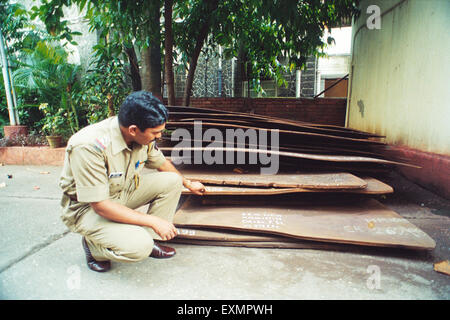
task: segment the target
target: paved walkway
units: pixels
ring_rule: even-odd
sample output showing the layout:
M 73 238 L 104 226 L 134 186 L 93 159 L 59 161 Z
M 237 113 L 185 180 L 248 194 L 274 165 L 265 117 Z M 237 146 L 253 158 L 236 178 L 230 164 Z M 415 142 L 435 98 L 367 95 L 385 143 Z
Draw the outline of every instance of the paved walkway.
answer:
M 359 299 L 450 299 L 450 276 L 433 271 L 433 264 L 450 258 L 450 202 L 436 196 L 395 174 L 391 175 L 395 193 L 384 199 L 384 203 L 429 234 L 437 243 L 436 249 L 431 252 L 356 247 L 350 252 L 323 250 L 234 248 L 185 245 L 174 245 L 178 252 L 174 258 L 165 260 L 150 259 L 134 264 L 114 263 L 111 271 L 103 274 L 92 272 L 86 267 L 80 236 L 69 232 L 59 219 L 59 204 L 60 192 L 57 183 L 61 167 L 39 166 L 5 166 L 0 167 L 0 299 L 7 299 Z

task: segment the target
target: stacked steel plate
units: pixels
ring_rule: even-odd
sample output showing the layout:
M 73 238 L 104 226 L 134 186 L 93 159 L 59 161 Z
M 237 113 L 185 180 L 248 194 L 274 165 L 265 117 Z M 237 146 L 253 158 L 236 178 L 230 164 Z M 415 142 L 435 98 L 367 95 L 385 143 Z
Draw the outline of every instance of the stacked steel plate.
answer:
M 361 245 L 418 249 L 432 249 L 435 245 L 434 241 L 422 231 L 402 217 L 377 201 L 374 197 L 393 192 L 392 188 L 375 177 L 378 173 L 389 171 L 395 166 L 413 166 L 405 162 L 392 161 L 383 156 L 383 150 L 386 146 L 381 136 L 337 126 L 321 125 L 258 115 L 192 107 L 169 107 L 170 119 L 166 126 L 167 131 L 158 147 L 176 164 L 186 178 L 202 182 L 206 188 L 204 196 L 193 196 L 187 188 L 183 192 L 187 197 L 175 215 L 174 222 L 179 229 L 179 235 L 171 241 L 207 245 L 216 245 L 283 248 L 323 248 L 333 244 L 343 246 Z

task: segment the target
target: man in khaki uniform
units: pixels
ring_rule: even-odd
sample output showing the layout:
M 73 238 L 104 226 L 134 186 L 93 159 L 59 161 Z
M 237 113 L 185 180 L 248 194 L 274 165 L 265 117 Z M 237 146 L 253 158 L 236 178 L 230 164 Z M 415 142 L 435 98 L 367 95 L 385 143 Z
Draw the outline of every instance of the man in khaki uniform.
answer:
M 164 156 L 155 143 L 155 139 L 160 138 L 168 118 L 168 111 L 161 102 L 148 92 L 141 91 L 133 93 L 126 98 L 120 109 L 119 115 L 84 128 L 72 136 L 68 142 L 60 183 L 63 193 L 61 203 L 63 210 L 62 219 L 71 231 L 79 233 L 83 236 L 82 242 L 89 268 L 95 271 L 106 271 L 110 269 L 110 261 L 128 262 L 139 261 L 149 256 L 157 258 L 172 257 L 175 253 L 174 249 L 159 244 L 152 239 L 169 240 L 176 236 L 177 231 L 172 222 L 183 184 L 195 194 L 201 195 L 204 191 L 204 186 L 198 182 L 192 182 L 184 178 Z M 140 175 L 144 166 L 158 170 L 152 174 Z M 150 202 L 147 215 L 134 210 Z

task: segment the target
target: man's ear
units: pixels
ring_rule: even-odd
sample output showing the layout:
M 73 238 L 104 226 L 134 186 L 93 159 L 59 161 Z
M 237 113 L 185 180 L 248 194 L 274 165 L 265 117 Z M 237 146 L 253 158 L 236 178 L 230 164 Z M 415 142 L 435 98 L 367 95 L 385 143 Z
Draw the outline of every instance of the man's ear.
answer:
M 128 128 L 128 132 L 131 136 L 135 137 L 138 129 L 139 128 L 135 125 L 130 125 Z

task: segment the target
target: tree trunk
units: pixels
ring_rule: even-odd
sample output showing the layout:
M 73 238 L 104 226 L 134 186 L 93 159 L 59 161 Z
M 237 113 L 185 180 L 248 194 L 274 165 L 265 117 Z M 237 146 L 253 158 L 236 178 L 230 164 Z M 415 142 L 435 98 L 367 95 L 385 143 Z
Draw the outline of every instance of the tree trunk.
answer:
M 133 91 L 137 91 L 142 90 L 142 84 L 140 75 L 138 62 L 135 50 L 133 45 L 131 44 L 129 45 L 124 45 L 124 49 L 126 54 L 127 54 L 130 65 L 130 70 L 132 83 Z
M 175 105 L 175 93 L 174 84 L 173 61 L 173 45 L 172 22 L 172 18 L 173 0 L 165 0 L 164 5 L 165 32 L 165 55 L 164 59 L 165 71 L 165 76 L 167 85 L 168 101 L 168 105 L 171 106 Z
M 142 72 L 141 76 L 142 82 L 142 89 L 151 92 L 155 96 L 162 100 L 161 87 L 161 74 L 162 76 L 160 44 L 161 43 L 159 30 L 160 12 L 159 10 L 148 10 L 149 14 L 149 29 L 154 30 L 152 39 L 149 47 L 144 49 L 141 55 L 142 59 Z
M 111 93 L 107 93 L 107 97 L 108 113 L 108 117 L 111 117 L 115 115 L 113 100 L 112 94 Z
M 189 69 L 187 77 L 186 82 L 183 98 L 183 106 L 189 106 L 190 102 L 190 97 L 192 89 L 195 72 L 197 66 L 198 60 L 200 53 L 205 41 L 210 29 L 210 19 L 206 19 L 204 23 L 201 28 L 196 40 L 196 45 L 192 54 L 189 64 Z M 208 2 L 208 10 L 207 14 L 212 14 L 213 11 L 217 9 L 218 5 L 218 0 Z

